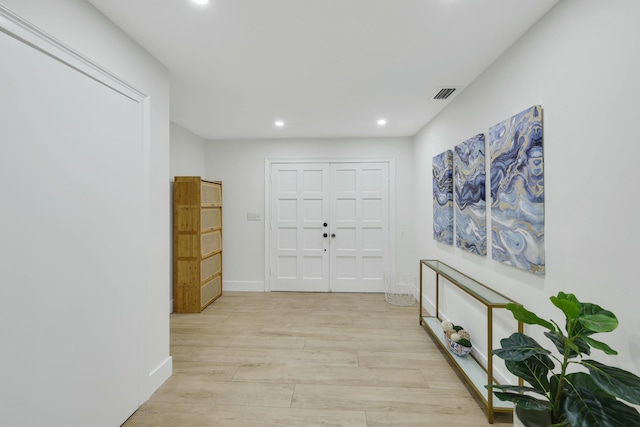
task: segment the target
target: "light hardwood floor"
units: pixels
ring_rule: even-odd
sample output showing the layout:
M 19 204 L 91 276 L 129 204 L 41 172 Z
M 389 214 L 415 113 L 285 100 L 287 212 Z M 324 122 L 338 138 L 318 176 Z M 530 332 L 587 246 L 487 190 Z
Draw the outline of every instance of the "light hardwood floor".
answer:
M 252 293 L 227 292 L 200 314 L 171 314 L 171 354 L 173 358 L 173 374 L 123 426 L 129 427 L 144 426 L 240 426 L 244 427 L 319 426 L 427 426 L 448 427 L 489 426 L 484 411 L 418 322 L 418 306 L 398 307 L 385 303 L 384 294 Z M 498 414 L 494 426 L 512 426 L 510 414 Z

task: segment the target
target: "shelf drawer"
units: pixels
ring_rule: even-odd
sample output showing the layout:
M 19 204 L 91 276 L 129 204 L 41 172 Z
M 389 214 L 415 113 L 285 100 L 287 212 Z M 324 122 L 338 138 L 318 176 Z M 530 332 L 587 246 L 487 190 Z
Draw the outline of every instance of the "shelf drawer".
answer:
M 206 258 L 201 261 L 201 281 L 204 281 L 213 276 L 221 272 L 221 253 L 218 253 L 210 257 Z
M 201 208 L 201 230 L 213 229 L 217 228 L 221 228 L 221 208 Z
M 222 248 L 222 234 L 220 230 L 209 232 L 201 235 L 201 256 L 204 257 L 208 255 L 221 250 Z
M 210 205 L 212 204 L 217 205 L 221 205 L 222 201 L 221 188 L 221 184 L 217 183 L 205 182 L 201 182 L 201 201 L 202 205 Z
M 221 275 L 217 275 L 208 282 L 201 287 L 201 306 L 203 307 L 210 303 L 214 299 L 221 295 L 222 289 L 222 280 Z

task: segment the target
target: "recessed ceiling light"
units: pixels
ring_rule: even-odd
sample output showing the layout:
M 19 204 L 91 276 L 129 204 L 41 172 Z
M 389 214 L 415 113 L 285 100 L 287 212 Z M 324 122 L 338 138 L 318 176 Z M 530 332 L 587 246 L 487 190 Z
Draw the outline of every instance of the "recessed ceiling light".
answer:
M 278 121 L 275 121 L 275 126 L 279 127 L 283 127 L 284 126 L 284 122 L 280 120 L 276 120 Z
M 377 122 L 377 124 L 381 126 L 386 124 L 386 119 L 379 119 Z
M 204 5 L 210 2 L 208 1 L 210 0 L 191 0 L 195 3 L 200 5 Z

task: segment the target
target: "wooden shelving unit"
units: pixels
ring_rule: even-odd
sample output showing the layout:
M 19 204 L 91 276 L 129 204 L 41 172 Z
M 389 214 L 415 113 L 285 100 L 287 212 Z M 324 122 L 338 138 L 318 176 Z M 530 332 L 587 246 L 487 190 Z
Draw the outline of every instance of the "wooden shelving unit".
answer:
M 494 377 L 492 349 L 493 351 L 493 309 L 505 309 L 508 303 L 518 303 L 494 291 L 488 287 L 441 262 L 436 260 L 420 260 L 420 307 L 419 322 L 424 328 L 445 351 L 444 351 L 482 401 L 485 407 L 488 423 L 494 423 L 494 412 L 513 412 L 513 406 L 512 402 L 504 402 L 494 398 L 493 393 L 484 387 L 488 384 L 497 384 Z M 486 307 L 487 333 L 487 366 L 486 370 L 473 356 L 458 357 L 451 352 L 445 340 L 441 325 L 441 320 L 439 316 L 441 276 L 447 279 L 448 283 L 462 290 Z M 423 315 L 423 265 L 435 271 L 436 315 L 432 316 Z M 518 321 L 518 332 L 523 332 L 523 323 Z
M 174 311 L 178 313 L 198 313 L 222 294 L 222 183 L 217 181 L 207 181 L 197 177 L 175 177 L 174 188 Z

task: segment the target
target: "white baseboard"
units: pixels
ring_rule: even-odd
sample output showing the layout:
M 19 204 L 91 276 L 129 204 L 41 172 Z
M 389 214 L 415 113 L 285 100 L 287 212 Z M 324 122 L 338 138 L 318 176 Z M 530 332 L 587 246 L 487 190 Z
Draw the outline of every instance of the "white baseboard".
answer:
M 172 357 L 168 356 L 162 363 L 149 373 L 148 380 L 147 395 L 145 401 L 171 376 L 172 372 Z
M 264 281 L 223 281 L 223 291 L 232 291 L 255 292 L 265 292 L 265 285 Z

